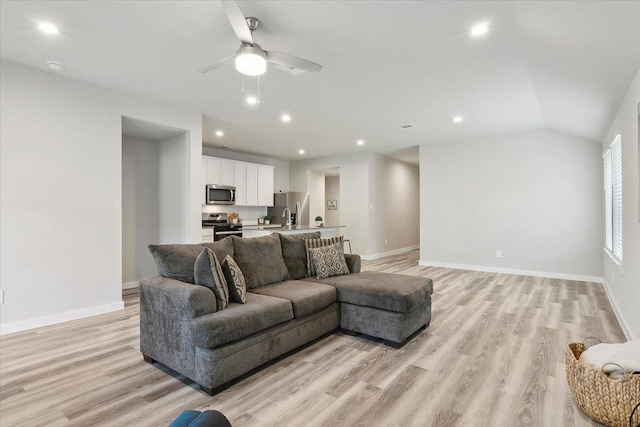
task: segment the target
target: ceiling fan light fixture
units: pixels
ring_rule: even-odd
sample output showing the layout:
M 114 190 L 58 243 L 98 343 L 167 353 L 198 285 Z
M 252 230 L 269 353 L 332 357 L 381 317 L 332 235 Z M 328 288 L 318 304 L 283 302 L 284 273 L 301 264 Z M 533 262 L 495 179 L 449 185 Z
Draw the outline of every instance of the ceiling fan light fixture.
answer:
M 267 64 L 264 52 L 260 48 L 252 46 L 244 46 L 239 50 L 235 60 L 235 65 L 238 72 L 248 76 L 258 76 L 264 74 L 266 71 Z

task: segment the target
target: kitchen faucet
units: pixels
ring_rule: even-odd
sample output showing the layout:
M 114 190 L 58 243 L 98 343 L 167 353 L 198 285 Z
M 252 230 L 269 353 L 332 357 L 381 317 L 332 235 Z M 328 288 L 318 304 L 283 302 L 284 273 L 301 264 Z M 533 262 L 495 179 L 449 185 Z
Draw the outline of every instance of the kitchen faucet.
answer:
M 291 227 L 291 211 L 287 206 L 283 211 L 283 217 L 286 217 L 286 221 L 285 224 L 287 227 Z

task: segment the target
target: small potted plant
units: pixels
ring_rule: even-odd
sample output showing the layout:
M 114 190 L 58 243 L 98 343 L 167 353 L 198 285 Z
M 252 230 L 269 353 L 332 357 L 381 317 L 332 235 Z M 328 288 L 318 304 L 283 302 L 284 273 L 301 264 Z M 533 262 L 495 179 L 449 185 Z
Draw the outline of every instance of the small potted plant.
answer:
M 228 214 L 228 221 L 233 224 L 237 224 L 239 219 L 239 214 L 235 212 L 232 212 Z
M 320 216 L 316 216 L 315 219 L 316 227 L 322 227 L 323 225 L 323 218 Z
M 267 225 L 269 225 L 271 220 L 271 216 L 267 215 L 265 216 L 264 217 L 264 223 Z

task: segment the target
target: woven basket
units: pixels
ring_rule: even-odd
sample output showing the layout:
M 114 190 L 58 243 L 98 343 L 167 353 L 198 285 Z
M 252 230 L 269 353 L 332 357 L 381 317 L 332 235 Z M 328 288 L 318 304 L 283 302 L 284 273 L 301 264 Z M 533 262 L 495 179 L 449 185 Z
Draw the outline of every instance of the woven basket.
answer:
M 621 379 L 611 379 L 601 370 L 578 361 L 586 346 L 582 343 L 569 343 L 566 354 L 566 375 L 569 387 L 578 406 L 591 418 L 605 425 L 613 427 L 620 427 L 637 426 L 640 422 L 640 411 L 636 410 L 633 416 L 633 420 L 630 420 L 634 408 L 640 401 L 640 374 L 627 374 Z

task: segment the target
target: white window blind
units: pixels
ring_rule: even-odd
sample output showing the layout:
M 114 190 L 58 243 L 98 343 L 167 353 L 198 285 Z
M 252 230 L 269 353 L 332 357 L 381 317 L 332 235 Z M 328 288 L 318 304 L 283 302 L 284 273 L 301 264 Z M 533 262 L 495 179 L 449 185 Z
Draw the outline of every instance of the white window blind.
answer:
M 605 214 L 605 249 L 611 253 L 613 253 L 613 242 L 612 203 L 611 156 L 611 151 L 609 148 L 604 156 L 604 192 Z
M 609 148 L 603 157 L 604 167 L 604 190 L 605 212 L 605 248 L 615 260 L 622 261 L 622 169 L 621 138 L 618 134 Z
M 612 148 L 612 157 L 611 161 L 612 173 L 612 205 L 613 227 L 613 256 L 619 260 L 622 260 L 622 169 L 621 146 L 621 139 L 619 134 L 614 141 Z

